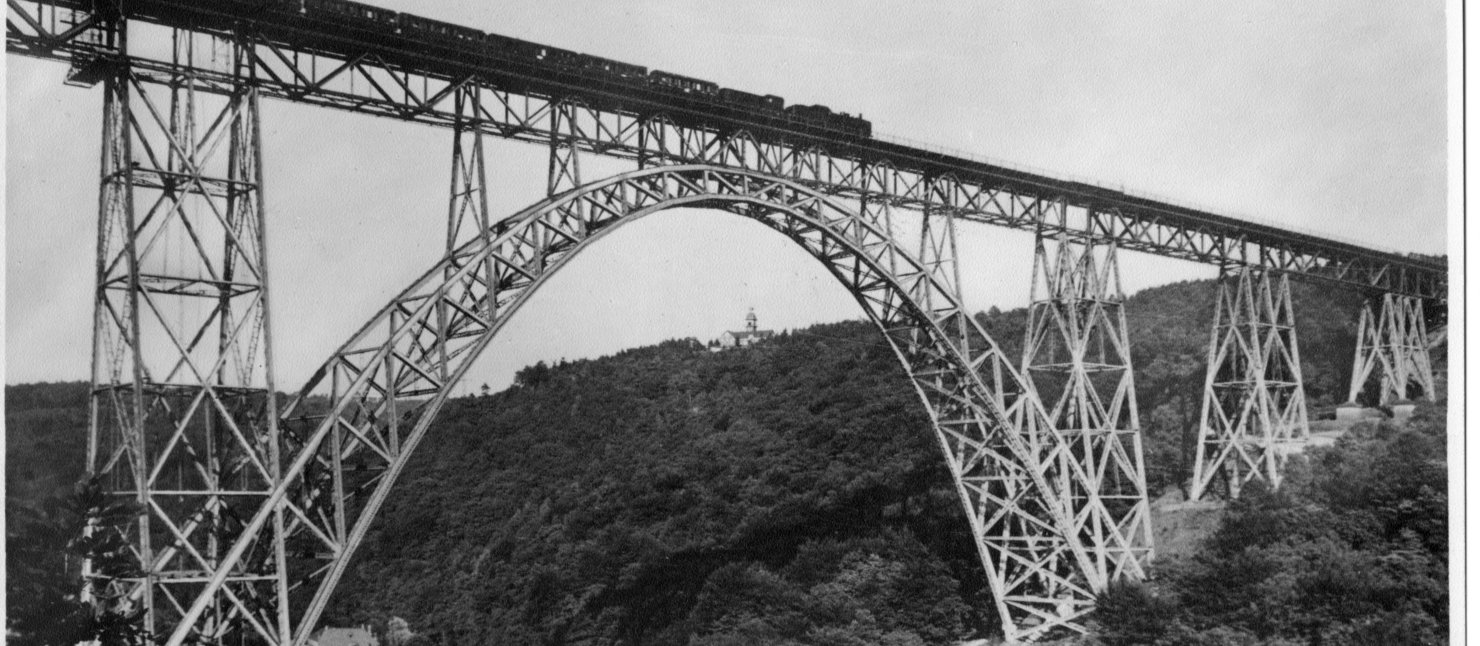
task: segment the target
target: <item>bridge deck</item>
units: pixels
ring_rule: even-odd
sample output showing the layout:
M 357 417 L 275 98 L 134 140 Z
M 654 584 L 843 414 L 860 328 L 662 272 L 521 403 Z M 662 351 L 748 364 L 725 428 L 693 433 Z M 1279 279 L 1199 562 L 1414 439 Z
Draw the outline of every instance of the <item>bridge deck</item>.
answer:
M 1073 208 L 1082 224 L 1071 231 L 1139 251 L 1210 264 L 1256 266 L 1364 290 L 1412 295 L 1444 302 L 1448 273 L 1444 262 L 1425 257 L 1405 256 L 1076 182 L 786 120 L 637 83 L 614 83 L 597 72 L 489 58 L 469 43 L 419 43 L 364 25 L 263 11 L 259 1 L 134 0 L 126 5 L 129 19 L 217 38 L 245 38 L 253 59 L 239 69 L 223 63 L 183 63 L 165 55 L 150 56 L 131 51 L 126 61 L 142 74 L 162 81 L 186 68 L 199 75 L 218 77 L 224 89 L 246 76 L 268 96 L 443 126 L 474 120 L 478 128 L 500 137 L 545 142 L 554 137 L 599 154 L 676 163 L 709 163 L 744 167 L 791 177 L 840 196 L 878 200 L 980 222 L 1028 230 L 1039 228 L 1044 207 L 1061 201 Z M 104 43 L 102 21 L 77 0 L 11 1 L 6 44 L 9 52 L 69 62 L 86 77 L 87 65 L 125 58 Z M 452 97 L 471 88 L 482 108 L 475 114 L 459 113 Z

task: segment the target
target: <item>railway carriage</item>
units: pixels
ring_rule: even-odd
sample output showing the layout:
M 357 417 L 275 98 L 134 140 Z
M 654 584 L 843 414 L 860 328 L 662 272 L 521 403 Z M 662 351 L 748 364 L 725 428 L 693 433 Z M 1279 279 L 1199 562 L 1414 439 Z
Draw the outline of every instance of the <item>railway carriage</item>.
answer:
M 635 65 L 589 55 L 583 55 L 585 59 L 584 68 L 597 71 L 620 78 L 645 78 L 649 73 L 644 66 Z
M 534 43 L 492 33 L 487 33 L 484 37 L 485 54 L 506 60 L 529 64 L 537 61 L 542 47 Z
M 421 17 L 410 14 L 401 14 L 399 22 L 400 29 L 403 36 L 426 40 L 439 41 L 443 44 L 466 43 L 482 43 L 486 38 L 481 31 L 454 24 Z
M 317 18 L 326 18 L 333 17 L 345 19 L 358 23 L 369 24 L 389 27 L 393 30 L 398 29 L 400 14 L 397 12 L 346 0 L 302 0 L 302 12 L 310 17 Z M 298 4 L 290 1 L 289 5 Z
M 692 121 L 700 125 L 714 125 L 711 120 L 723 121 L 723 115 L 742 111 L 782 120 L 793 126 L 844 133 L 856 137 L 871 138 L 871 123 L 861 117 L 833 111 L 822 105 L 787 105 L 782 96 L 761 95 L 720 87 L 716 83 L 595 56 L 529 42 L 410 14 L 404 14 L 348 0 L 263 0 L 262 6 L 274 6 L 276 10 L 314 20 L 338 21 L 357 29 L 386 35 L 398 34 L 403 42 L 420 44 L 442 51 L 468 54 L 471 61 L 496 61 L 525 66 L 531 75 L 537 75 L 541 68 L 554 72 L 573 73 L 598 82 L 598 87 L 619 86 L 653 88 L 702 102 L 698 109 L 707 110 L 702 105 L 719 106 L 723 109 L 711 117 L 698 116 Z M 609 96 L 602 102 L 615 107 L 620 103 Z
M 784 111 L 785 103 L 783 98 L 775 95 L 758 95 L 728 88 L 724 88 L 719 91 L 718 97 L 725 103 L 732 106 L 753 110 L 765 113 L 780 113 Z
M 649 75 L 650 83 L 655 86 L 672 90 L 686 94 L 694 94 L 709 97 L 717 96 L 719 92 L 719 86 L 712 82 L 679 75 L 657 70 L 653 70 Z
M 553 47 L 539 46 L 536 59 L 550 65 L 566 68 L 579 68 L 583 66 L 583 55 L 576 52 Z

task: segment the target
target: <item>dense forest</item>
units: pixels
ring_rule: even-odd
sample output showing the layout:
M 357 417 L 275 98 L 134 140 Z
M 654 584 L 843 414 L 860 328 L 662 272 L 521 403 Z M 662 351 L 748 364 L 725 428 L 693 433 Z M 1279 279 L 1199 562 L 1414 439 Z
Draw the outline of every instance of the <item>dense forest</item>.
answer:
M 508 391 L 450 401 L 388 501 L 331 604 L 326 623 L 384 625 L 399 616 L 412 633 L 442 644 L 933 644 L 990 635 L 997 621 L 953 486 L 918 400 L 889 348 L 870 324 L 847 322 L 787 332 L 749 349 L 712 353 L 695 340 L 678 340 L 597 359 L 527 367 Z M 1102 601 L 1094 643 L 1253 644 L 1441 643 L 1447 620 L 1447 502 L 1442 408 L 1424 407 L 1408 426 L 1369 422 L 1331 448 L 1314 450 L 1277 494 L 1256 490 L 1226 510 L 1221 524 L 1195 556 L 1159 565 L 1151 583 L 1113 588 Z M 25 620 L 66 595 L 65 556 L 38 557 L 56 525 L 54 509 L 81 471 L 87 388 L 80 383 L 7 386 L 8 610 L 15 644 L 56 644 Z M 1184 455 L 1197 424 L 1214 287 L 1200 280 L 1140 292 L 1126 302 L 1152 494 L 1174 489 L 1189 475 Z M 1345 293 L 1297 285 L 1295 295 L 1307 395 L 1316 414 L 1344 399 L 1359 302 Z M 993 309 L 978 318 L 1010 355 L 1019 354 L 1026 311 Z
M 1095 644 L 1179 646 L 1310 645 L 1368 646 L 1445 644 L 1449 618 L 1448 541 L 1445 411 L 1443 406 L 1424 405 L 1405 425 L 1371 421 L 1356 426 L 1330 448 L 1313 451 L 1308 462 L 1297 462 L 1277 493 L 1256 484 L 1228 507 L 1220 526 L 1193 558 L 1158 564 L 1153 582 L 1115 587 L 1100 600 Z

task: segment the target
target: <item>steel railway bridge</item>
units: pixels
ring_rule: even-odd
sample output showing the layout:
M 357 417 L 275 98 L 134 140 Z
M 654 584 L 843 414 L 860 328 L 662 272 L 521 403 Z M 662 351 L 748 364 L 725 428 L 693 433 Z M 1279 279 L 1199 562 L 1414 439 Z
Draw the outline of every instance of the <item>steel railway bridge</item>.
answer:
M 331 20 L 258 11 L 255 2 L 8 0 L 7 51 L 71 64 L 68 83 L 102 87 L 104 101 L 88 468 L 111 494 L 138 503 L 137 522 L 91 530 L 120 534 L 141 566 L 139 574 L 113 578 L 86 566 L 98 609 L 141 613 L 144 630 L 161 642 L 304 644 L 381 503 L 459 377 L 544 280 L 616 227 L 662 209 L 684 206 L 725 210 L 769 226 L 816 258 L 852 293 L 892 346 L 920 395 L 955 481 L 1006 635 L 1025 642 L 1082 628 L 1095 594 L 1120 577 L 1143 577 L 1153 551 L 1129 346 L 1115 254 L 1132 250 L 1216 265 L 1221 269 L 1192 496 L 1232 496 L 1253 478 L 1278 484 L 1285 448 L 1308 435 L 1289 279 L 1317 281 L 1366 294 L 1350 397 L 1375 378 L 1380 402 L 1434 396 L 1426 326 L 1445 317 L 1446 266 L 1104 189 L 863 137 L 697 106 L 652 88 L 605 86 L 577 73 L 484 62 L 382 38 Z M 276 397 L 264 228 L 259 101 L 263 96 L 450 128 L 453 157 L 445 256 L 357 331 L 288 402 Z M 961 303 L 955 231 L 968 222 L 1031 230 L 1037 238 L 1028 334 L 1022 357 L 1006 357 Z M 488 213 L 483 150 L 486 135 L 549 147 L 548 199 L 501 219 Z M 596 181 L 581 177 L 580 158 L 592 154 L 633 160 L 632 171 Z M 189 240 L 189 262 L 166 262 L 160 239 Z M 166 315 L 185 302 L 207 305 L 193 318 Z

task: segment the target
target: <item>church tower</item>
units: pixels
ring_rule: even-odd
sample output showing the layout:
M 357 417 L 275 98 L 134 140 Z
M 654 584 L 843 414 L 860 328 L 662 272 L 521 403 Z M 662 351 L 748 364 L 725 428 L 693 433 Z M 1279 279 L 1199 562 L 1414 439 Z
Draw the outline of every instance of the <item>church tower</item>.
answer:
M 741 331 L 727 331 L 718 339 L 709 345 L 710 351 L 718 351 L 726 349 L 743 348 L 774 336 L 774 330 L 758 330 L 758 318 L 751 307 L 745 318 L 745 329 Z

